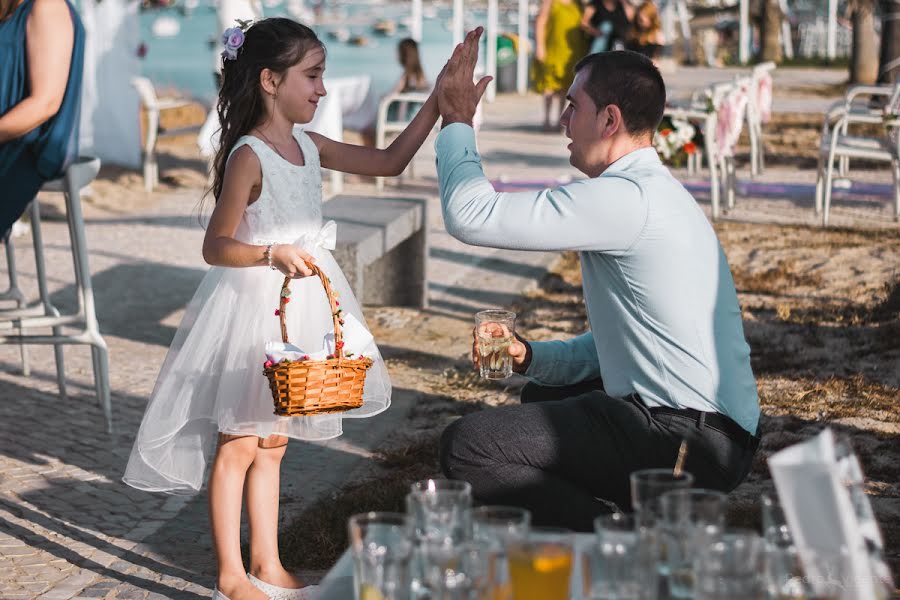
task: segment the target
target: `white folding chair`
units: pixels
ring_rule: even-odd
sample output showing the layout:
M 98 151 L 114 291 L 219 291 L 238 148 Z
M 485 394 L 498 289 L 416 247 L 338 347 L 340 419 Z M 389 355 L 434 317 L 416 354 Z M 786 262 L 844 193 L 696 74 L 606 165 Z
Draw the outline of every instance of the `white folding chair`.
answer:
M 704 152 L 708 166 L 710 179 L 711 216 L 714 221 L 720 217 L 720 202 L 722 191 L 733 205 L 734 168 L 732 160 L 719 152 L 718 135 L 717 129 L 720 116 L 719 111 L 727 95 L 735 87 L 732 82 L 716 84 L 695 93 L 689 103 L 684 107 L 674 106 L 665 107 L 664 115 L 673 119 L 679 119 L 693 123 L 702 129 L 704 137 Z M 689 161 L 689 172 L 693 172 L 696 164 Z M 700 159 L 696 158 L 698 164 Z
M 163 111 L 180 108 L 193 104 L 192 100 L 159 98 L 151 81 L 145 77 L 134 77 L 131 81 L 132 86 L 137 90 L 147 118 L 147 124 L 145 140 L 143 151 L 143 176 L 146 191 L 151 192 L 159 181 L 158 167 L 156 159 L 156 145 L 160 137 L 200 132 L 200 127 L 196 126 L 165 130 L 160 127 L 160 116 Z
M 776 66 L 774 62 L 769 61 L 758 64 L 752 69 L 750 77 L 750 85 L 746 117 L 750 144 L 751 176 L 757 176 L 763 172 L 765 160 L 765 154 L 762 136 L 762 126 L 765 113 L 771 110 L 771 106 L 763 106 L 761 102 L 771 102 L 772 92 L 772 73 Z M 763 92 L 767 94 L 767 99 Z
M 826 112 L 823 122 L 823 131 L 843 117 L 842 135 L 848 135 L 850 127 L 856 125 L 864 125 L 881 124 L 884 117 L 884 105 L 888 105 L 895 101 L 894 96 L 900 92 L 900 83 L 893 85 L 878 85 L 874 86 L 866 85 L 853 86 L 847 92 L 843 100 L 833 103 Z M 849 170 L 849 157 L 841 157 L 838 162 L 838 172 L 841 177 L 846 177 Z M 879 103 L 875 102 L 875 98 L 884 98 L 883 102 Z
M 890 163 L 892 172 L 894 200 L 894 219 L 900 221 L 900 157 L 898 153 L 898 133 L 900 129 L 900 82 L 892 88 L 884 86 L 857 86 L 849 90 L 842 106 L 834 106 L 824 118 L 820 144 L 815 195 L 816 214 L 822 214 L 822 226 L 828 225 L 834 173 L 834 160 L 842 161 L 857 158 Z M 884 128 L 881 134 L 876 136 L 856 136 L 848 134 L 849 126 L 860 123 L 881 124 Z M 864 96 L 881 96 L 890 95 L 884 110 L 871 109 L 868 104 L 862 105 L 855 101 Z
M 386 148 L 387 134 L 403 132 L 416 112 L 427 100 L 430 94 L 417 92 L 415 93 L 403 93 L 387 95 L 379 102 L 376 124 L 376 148 Z M 384 177 L 376 177 L 376 188 L 380 193 L 384 188 Z M 408 168 L 409 173 L 413 176 L 413 162 L 411 161 Z M 391 114 L 391 107 L 395 107 L 396 112 Z
M 33 306 L 24 306 L 24 296 L 18 286 L 15 269 L 14 250 L 11 238 L 6 241 L 6 249 L 10 288 L 3 296 L 16 302 L 16 308 L 0 309 L 0 344 L 19 344 L 22 348 L 23 374 L 29 375 L 28 356 L 23 344 L 53 344 L 60 397 L 66 397 L 65 373 L 62 349 L 63 344 L 87 344 L 91 346 L 94 380 L 97 397 L 103 411 L 108 431 L 113 429 L 110 398 L 108 356 L 107 346 L 100 333 L 96 316 L 80 197 L 80 191 L 96 177 L 100 167 L 100 159 L 81 157 L 67 168 L 63 177 L 46 183 L 41 190 L 64 193 L 75 275 L 77 309 L 76 313 L 63 315 L 52 305 L 48 288 L 40 223 L 40 210 L 38 200 L 32 200 L 30 207 L 31 226 L 35 257 L 36 272 L 40 302 Z M 52 335 L 26 333 L 26 330 L 51 328 Z M 77 332 L 66 335 L 62 330 L 63 326 L 79 328 Z

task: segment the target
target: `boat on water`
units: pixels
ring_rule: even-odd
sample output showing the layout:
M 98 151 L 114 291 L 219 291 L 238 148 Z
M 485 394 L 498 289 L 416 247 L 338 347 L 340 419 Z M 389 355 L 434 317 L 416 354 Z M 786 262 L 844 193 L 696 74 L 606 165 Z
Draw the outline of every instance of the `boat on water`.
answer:
M 151 25 L 151 31 L 154 37 L 161 38 L 165 38 L 177 36 L 179 34 L 181 27 L 180 21 L 175 17 L 163 15 L 158 17 Z
M 346 43 L 350 40 L 351 36 L 349 29 L 345 27 L 338 27 L 327 32 L 327 35 L 329 38 L 342 43 Z
M 286 10 L 289 15 L 296 20 L 307 25 L 313 25 L 316 21 L 316 16 L 313 10 L 306 6 L 302 0 L 287 0 L 285 7 Z
M 194 11 L 199 5 L 199 0 L 184 0 L 178 4 L 178 9 L 181 14 L 185 17 L 190 17 Z
M 347 43 L 352 46 L 367 47 L 372 45 L 371 39 L 363 35 L 354 35 L 348 39 Z
M 395 35 L 397 30 L 397 25 L 396 21 L 389 19 L 380 19 L 373 24 L 372 29 L 375 34 L 386 37 Z

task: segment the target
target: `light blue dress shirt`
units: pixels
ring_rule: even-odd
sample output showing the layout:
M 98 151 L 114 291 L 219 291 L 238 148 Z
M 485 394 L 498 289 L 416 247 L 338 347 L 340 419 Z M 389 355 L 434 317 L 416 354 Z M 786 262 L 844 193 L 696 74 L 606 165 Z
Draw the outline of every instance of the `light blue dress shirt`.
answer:
M 498 193 L 484 175 L 472 127 L 459 123 L 446 126 L 436 139 L 437 168 L 445 227 L 450 234 L 466 244 L 520 250 L 551 251 L 576 250 L 580 252 L 585 302 L 591 331 L 566 341 L 532 342 L 532 362 L 525 376 L 545 386 L 569 385 L 601 376 L 607 394 L 621 398 L 636 391 L 647 405 L 714 411 L 727 415 L 751 433 L 756 433 L 759 417 L 758 398 L 734 283 L 722 248 L 708 220 L 689 192 L 670 173 L 651 146 L 631 152 L 608 167 L 600 176 L 541 191 Z

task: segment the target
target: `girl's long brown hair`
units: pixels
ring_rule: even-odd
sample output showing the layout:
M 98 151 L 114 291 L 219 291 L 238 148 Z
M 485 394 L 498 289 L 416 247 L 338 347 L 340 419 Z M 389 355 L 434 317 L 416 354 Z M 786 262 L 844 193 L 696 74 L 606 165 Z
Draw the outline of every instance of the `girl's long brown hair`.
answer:
M 213 182 L 210 190 L 217 201 L 222 191 L 227 161 L 231 150 L 238 139 L 254 128 L 265 116 L 263 93 L 260 82 L 260 74 L 264 68 L 280 74 L 299 63 L 310 49 L 325 47 L 311 28 L 286 18 L 268 18 L 255 23 L 246 30 L 244 42 L 235 60 L 223 59 L 222 82 L 218 98 L 217 111 L 221 125 L 220 142 L 213 164 Z
M 399 42 L 398 47 L 399 60 L 404 70 L 404 75 L 406 87 L 405 91 L 419 90 L 427 87 L 427 80 L 422 67 L 417 42 L 411 38 L 405 38 Z

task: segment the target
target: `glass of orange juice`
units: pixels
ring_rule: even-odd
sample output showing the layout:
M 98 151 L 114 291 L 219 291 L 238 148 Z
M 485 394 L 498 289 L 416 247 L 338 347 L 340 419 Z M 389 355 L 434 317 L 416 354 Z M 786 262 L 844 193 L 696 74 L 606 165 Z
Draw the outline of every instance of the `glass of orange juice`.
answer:
M 574 535 L 570 530 L 536 527 L 531 529 L 527 536 L 519 540 L 511 540 L 507 548 L 507 558 L 512 592 L 515 600 L 568 600 L 570 591 L 570 583 L 574 558 Z

